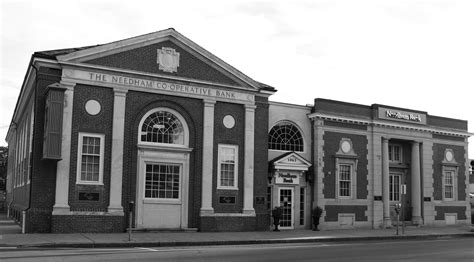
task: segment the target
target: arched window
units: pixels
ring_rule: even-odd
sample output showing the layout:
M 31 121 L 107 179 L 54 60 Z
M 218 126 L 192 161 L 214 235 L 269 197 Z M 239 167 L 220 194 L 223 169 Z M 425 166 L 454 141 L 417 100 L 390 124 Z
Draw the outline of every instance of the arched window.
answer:
M 304 147 L 303 138 L 300 131 L 295 125 L 288 121 L 283 121 L 278 123 L 270 130 L 269 135 L 269 149 L 288 151 L 293 151 L 300 152 L 304 151 Z
M 187 145 L 188 139 L 187 141 L 188 132 L 186 124 L 181 116 L 173 110 L 162 108 L 158 108 L 147 113 L 140 123 L 139 136 L 139 141 L 147 143 L 167 144 L 176 145 Z

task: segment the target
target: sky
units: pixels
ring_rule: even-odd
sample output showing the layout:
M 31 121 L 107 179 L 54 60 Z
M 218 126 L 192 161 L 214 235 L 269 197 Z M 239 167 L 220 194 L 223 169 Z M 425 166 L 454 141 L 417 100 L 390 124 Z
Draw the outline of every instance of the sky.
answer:
M 189 1 L 180 0 L 130 1 L 85 0 L 81 1 L 19 0 L 0 0 L 0 62 L 0 145 L 6 145 L 5 138 L 31 55 L 38 51 L 102 44 L 166 29 L 171 27 L 253 79 L 275 87 L 279 91 L 269 100 L 303 105 L 314 103 L 314 98 L 324 98 L 367 105 L 376 103 L 423 111 L 432 115 L 469 120 L 469 132 L 474 132 L 473 102 L 474 70 L 474 1 L 470 0 L 309 0 L 213 1 L 209 0 Z M 470 137 L 469 156 L 474 159 L 474 139 Z

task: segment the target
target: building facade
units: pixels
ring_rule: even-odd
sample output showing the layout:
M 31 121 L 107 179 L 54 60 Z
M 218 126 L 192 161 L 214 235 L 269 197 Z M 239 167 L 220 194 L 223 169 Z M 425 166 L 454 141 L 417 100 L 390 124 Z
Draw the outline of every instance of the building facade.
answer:
M 432 116 L 425 112 L 375 104 L 371 106 L 367 106 L 316 99 L 315 104 L 315 112 L 309 116 L 313 121 L 316 144 L 314 159 L 322 162 L 316 171 L 318 179 L 316 191 L 318 204 L 325 206 L 326 213 L 325 220 L 329 226 L 348 225 L 365 225 L 375 227 L 388 226 L 396 221 L 395 204 L 401 204 L 401 219 L 416 225 L 439 225 L 469 223 L 470 215 L 467 199 L 468 190 L 467 173 L 468 168 L 467 121 Z
M 283 206 L 283 212 L 287 214 L 282 223 L 292 224 L 289 228 L 311 228 L 311 208 L 318 206 L 323 207 L 322 228 L 351 228 L 355 227 L 386 228 L 396 224 L 398 214 L 395 209 L 400 204 L 399 219 L 410 225 L 423 225 L 438 226 L 454 224 L 469 224 L 471 214 L 469 202 L 469 174 L 467 121 L 433 116 L 425 112 L 375 104 L 368 106 L 316 98 L 313 106 L 300 106 L 270 103 L 269 162 L 271 206 Z
M 267 154 L 266 141 L 268 121 L 268 98 L 275 90 L 246 76 L 174 30 L 174 28 L 99 46 L 38 52 L 33 55 L 7 138 L 10 146 L 9 185 L 10 214 L 23 222 L 26 232 L 124 232 L 131 210 L 134 227 L 152 229 L 199 229 L 203 231 L 242 230 L 262 230 L 267 228 L 269 219 L 264 202 L 253 203 L 258 192 L 267 192 Z
M 97 46 L 36 52 L 32 56 L 6 140 L 9 144 L 7 188 L 8 214 L 21 222 L 24 232 L 124 232 L 130 220 L 135 229 L 169 229 L 211 231 L 241 231 L 268 230 L 271 223 L 270 210 L 276 206 L 283 206 L 282 229 L 311 229 L 311 212 L 318 205 L 324 209 L 321 227 L 387 227 L 394 223 L 394 204 L 402 203 L 403 219 L 417 225 L 439 225 L 467 223 L 470 219 L 468 192 L 467 121 L 432 116 L 425 112 L 380 105 L 365 106 L 316 98 L 314 105 L 302 106 L 267 101 L 276 89 L 250 78 L 185 37 L 171 29 Z

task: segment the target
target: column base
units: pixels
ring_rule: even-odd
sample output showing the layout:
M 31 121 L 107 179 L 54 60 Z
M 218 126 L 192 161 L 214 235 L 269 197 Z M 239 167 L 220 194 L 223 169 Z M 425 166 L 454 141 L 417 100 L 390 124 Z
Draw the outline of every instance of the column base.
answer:
M 383 221 L 383 228 L 392 228 L 392 222 L 390 217 L 385 217 Z
M 243 208 L 242 213 L 246 215 L 255 216 L 256 214 L 254 209 L 244 209 Z
M 52 215 L 62 215 L 69 214 L 70 212 L 70 206 L 66 204 L 57 204 L 53 206 L 53 210 Z
M 423 218 L 422 220 L 421 216 L 413 216 L 412 219 L 412 224 L 416 226 L 421 226 L 423 223 Z
M 200 212 L 200 216 L 205 216 L 214 215 L 214 209 L 212 208 L 201 208 Z
M 109 206 L 108 209 L 108 213 L 111 215 L 124 216 L 124 214 L 123 207 L 119 206 Z

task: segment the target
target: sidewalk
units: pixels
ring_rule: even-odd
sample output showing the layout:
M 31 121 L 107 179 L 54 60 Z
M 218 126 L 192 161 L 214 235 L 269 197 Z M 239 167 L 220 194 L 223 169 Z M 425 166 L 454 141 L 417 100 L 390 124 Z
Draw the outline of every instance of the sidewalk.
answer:
M 91 233 L 83 234 L 4 234 L 0 233 L 0 247 L 6 248 L 43 247 L 76 247 L 81 248 L 104 247 L 131 247 L 186 246 L 221 245 L 288 243 L 300 243 L 346 241 L 381 240 L 433 239 L 441 239 L 467 237 L 466 238 L 474 237 L 474 232 L 471 232 L 471 226 L 451 226 L 449 227 L 424 227 L 420 228 L 412 227 L 407 227 L 404 235 L 396 236 L 396 229 L 349 229 L 316 231 L 306 230 L 295 230 L 275 232 L 271 231 L 259 232 L 219 232 L 215 233 L 203 232 L 137 232 L 132 234 L 132 240 L 128 241 L 128 233 L 95 234 Z

